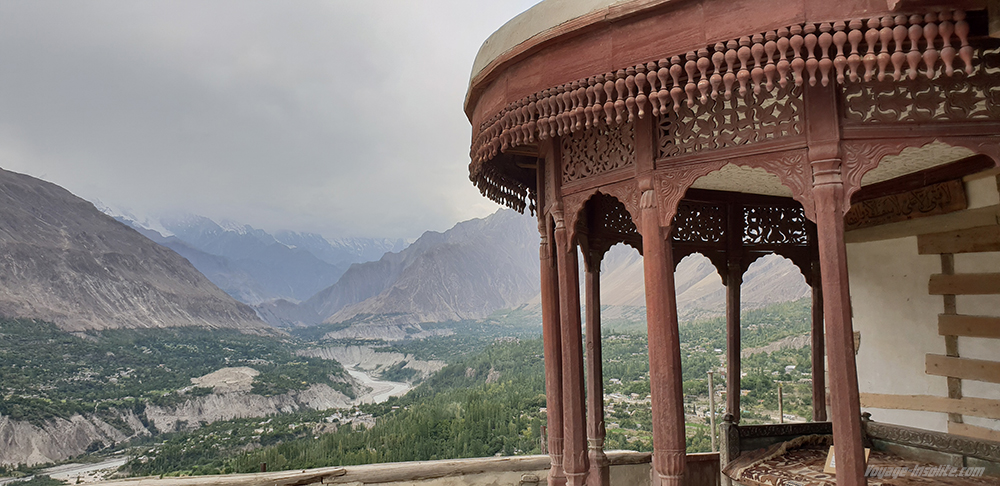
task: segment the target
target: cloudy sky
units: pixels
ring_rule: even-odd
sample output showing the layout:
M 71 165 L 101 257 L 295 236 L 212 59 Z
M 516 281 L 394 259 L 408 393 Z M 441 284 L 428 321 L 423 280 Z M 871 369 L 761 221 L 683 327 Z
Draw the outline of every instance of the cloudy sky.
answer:
M 498 207 L 479 195 L 467 178 L 470 127 L 462 108 L 471 65 L 481 43 L 504 22 L 534 4 L 536 0 L 371 0 L 275 1 L 239 0 L 74 1 L 4 0 L 0 3 L 0 167 L 54 182 L 87 199 L 130 209 L 137 214 L 186 212 L 239 221 L 270 230 L 287 229 L 318 232 L 328 237 L 359 236 L 415 237 L 427 229 L 444 230 L 459 221 L 492 213 Z

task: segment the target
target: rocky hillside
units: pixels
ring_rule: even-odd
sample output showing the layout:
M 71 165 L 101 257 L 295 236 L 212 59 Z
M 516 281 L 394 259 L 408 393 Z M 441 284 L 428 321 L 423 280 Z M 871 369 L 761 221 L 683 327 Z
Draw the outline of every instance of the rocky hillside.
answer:
M 757 308 L 773 303 L 795 300 L 810 295 L 810 290 L 798 268 L 789 260 L 773 254 L 762 257 L 752 264 L 744 276 L 744 281 L 741 287 L 741 302 L 743 310 Z M 675 275 L 678 311 L 682 320 L 714 315 L 724 314 L 725 288 L 716 269 L 706 257 L 696 254 L 687 257 L 678 263 Z M 602 305 L 628 307 L 641 307 L 645 305 L 642 257 L 633 249 L 620 244 L 610 250 L 602 263 L 602 276 L 601 283 Z
M 193 326 L 261 331 L 268 328 L 249 307 L 236 301 L 210 282 L 185 259 L 99 211 L 90 203 L 53 184 L 20 174 L 0 170 L 0 316 L 46 320 L 72 331 L 97 330 L 113 328 L 143 328 Z
M 160 433 L 194 429 L 201 425 L 236 418 L 263 417 L 303 410 L 322 410 L 350 407 L 355 401 L 326 385 L 318 384 L 305 389 L 274 396 L 262 396 L 244 391 L 226 391 L 190 398 L 172 406 L 145 405 L 141 415 L 136 415 L 132 410 L 103 412 L 102 417 L 94 414 L 76 414 L 67 418 L 55 418 L 40 424 L 16 420 L 0 414 L 0 465 L 33 465 L 61 461 L 84 453 L 104 449 L 131 439 Z
M 443 233 L 427 232 L 401 253 L 386 253 L 379 261 L 353 265 L 337 283 L 302 304 L 327 322 L 340 322 L 367 316 L 382 316 L 384 320 L 412 323 L 449 321 L 485 317 L 495 310 L 519 305 L 538 293 L 537 230 L 532 218 L 509 211 L 500 211 L 488 217 L 464 222 Z

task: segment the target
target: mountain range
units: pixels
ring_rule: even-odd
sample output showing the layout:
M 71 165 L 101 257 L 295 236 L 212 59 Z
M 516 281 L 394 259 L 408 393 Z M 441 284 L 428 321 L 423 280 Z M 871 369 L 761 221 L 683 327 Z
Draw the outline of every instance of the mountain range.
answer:
M 352 265 L 338 282 L 299 304 L 280 300 L 256 306 L 258 313 L 268 322 L 280 328 L 321 323 L 343 324 L 348 328 L 331 333 L 331 337 L 354 338 L 399 338 L 421 333 L 420 324 L 483 318 L 498 310 L 521 307 L 529 313 L 539 314 L 538 250 L 539 239 L 534 218 L 505 209 L 486 218 L 466 221 L 443 233 L 427 232 L 402 252 L 388 252 L 378 261 Z M 643 262 L 637 251 L 624 245 L 616 245 L 605 255 L 601 269 L 603 311 L 608 317 L 634 321 L 644 319 Z M 725 288 L 713 265 L 702 255 L 692 255 L 679 262 L 675 276 L 680 317 L 684 320 L 724 314 Z M 742 306 L 747 309 L 809 296 L 809 289 L 799 271 L 790 261 L 775 255 L 768 255 L 751 265 L 742 287 Z
M 149 328 L 195 326 L 262 332 L 268 328 L 248 306 L 233 299 L 210 282 L 185 259 L 99 211 L 90 203 L 53 184 L 21 174 L 0 170 L 0 316 L 47 320 L 70 332 L 114 328 Z
M 166 322 L 196 322 L 197 318 L 173 307 L 193 308 L 198 316 L 207 307 L 187 303 L 200 298 L 213 302 L 208 307 L 228 314 L 227 326 L 241 320 L 259 326 L 259 318 L 277 327 L 341 324 L 343 337 L 419 337 L 421 324 L 485 318 L 497 310 L 520 307 L 538 313 L 538 236 L 534 218 L 506 210 L 458 224 L 444 232 L 428 231 L 407 247 L 406 241 L 374 238 L 328 239 L 316 234 L 288 231 L 271 233 L 245 225 L 197 216 L 142 218 L 101 205 L 102 210 L 134 229 L 121 225 L 61 188 L 26 176 L 4 172 L 3 239 L 8 271 L 0 277 L 22 285 L 6 285 L 0 298 L 0 315 L 48 319 L 69 327 L 135 327 L 173 325 Z M 641 320 L 644 310 L 642 258 L 634 249 L 617 244 L 602 261 L 602 303 L 609 318 Z M 714 268 L 705 258 L 695 254 L 679 262 L 676 273 L 679 312 L 682 320 L 723 313 L 726 292 Z M 799 271 L 787 260 L 773 255 L 754 262 L 743 283 L 744 309 L 805 297 L 810 293 Z M 162 296 L 164 267 L 194 285 L 189 289 L 171 288 L 173 301 Z M 40 293 L 41 282 L 50 280 L 62 284 Z M 229 296 L 252 306 L 253 310 L 232 300 Z
M 399 251 L 407 246 L 403 239 L 372 238 L 356 238 L 328 239 L 318 234 L 288 231 L 282 231 L 272 234 L 248 225 L 228 221 L 216 222 L 204 216 L 188 215 L 160 217 L 137 217 L 128 211 L 117 209 L 98 203 L 103 212 L 130 226 L 154 241 L 173 250 L 187 259 L 210 280 L 234 298 L 251 305 L 279 299 L 295 302 L 304 300 L 336 282 L 351 264 L 379 259 L 386 251 Z

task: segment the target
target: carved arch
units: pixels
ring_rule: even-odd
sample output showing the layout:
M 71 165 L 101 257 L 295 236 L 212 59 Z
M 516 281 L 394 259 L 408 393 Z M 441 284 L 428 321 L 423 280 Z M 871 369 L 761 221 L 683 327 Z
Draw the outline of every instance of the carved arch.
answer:
M 577 226 L 585 208 L 587 202 L 597 194 L 603 194 L 617 199 L 625 208 L 635 227 L 640 227 L 640 220 L 639 201 L 640 195 L 635 179 L 627 180 L 567 195 L 562 196 L 567 228 L 571 241 L 576 241 L 577 236 Z
M 661 226 L 669 226 L 676 214 L 678 204 L 692 184 L 698 179 L 723 168 L 727 164 L 764 170 L 778 178 L 780 182 L 792 192 L 792 197 L 801 204 L 808 219 L 815 220 L 815 206 L 812 193 L 812 173 L 808 161 L 806 148 L 787 151 L 729 158 L 681 166 L 668 167 L 658 170 L 654 178 L 660 209 Z
M 844 186 L 844 200 L 842 210 L 845 215 L 850 208 L 852 195 L 860 189 L 863 176 L 877 167 L 885 157 L 899 155 L 907 148 L 922 148 L 936 142 L 943 143 L 953 147 L 966 147 L 975 153 L 990 157 L 999 168 L 1000 166 L 1000 137 L 938 137 L 936 138 L 912 138 L 869 140 L 850 140 L 841 142 L 842 156 L 842 178 Z
M 708 259 L 715 268 L 719 277 L 725 282 L 728 266 L 728 260 L 725 251 L 706 251 L 688 247 L 675 247 L 673 254 L 673 262 L 675 271 L 678 266 L 684 258 L 693 255 L 699 255 Z

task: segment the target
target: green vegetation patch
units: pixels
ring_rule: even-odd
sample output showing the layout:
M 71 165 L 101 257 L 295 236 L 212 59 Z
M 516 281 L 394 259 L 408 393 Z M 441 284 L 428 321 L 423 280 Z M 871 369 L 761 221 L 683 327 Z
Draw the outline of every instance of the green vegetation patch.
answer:
M 139 413 L 146 401 L 163 406 L 175 405 L 195 396 L 207 394 L 211 390 L 192 388 L 191 379 L 227 367 L 247 366 L 260 372 L 253 382 L 254 391 L 267 396 L 306 388 L 313 383 L 324 383 L 351 397 L 353 390 L 343 379 L 345 372 L 338 362 L 297 356 L 294 343 L 277 337 L 242 334 L 237 331 L 188 328 L 129 330 L 108 330 L 86 334 L 72 334 L 61 330 L 53 324 L 41 321 L 0 319 L 0 414 L 39 425 L 55 418 L 67 418 L 77 413 L 132 409 Z M 107 420 L 115 420 L 112 413 L 108 413 Z M 184 396 L 176 392 L 188 388 Z

